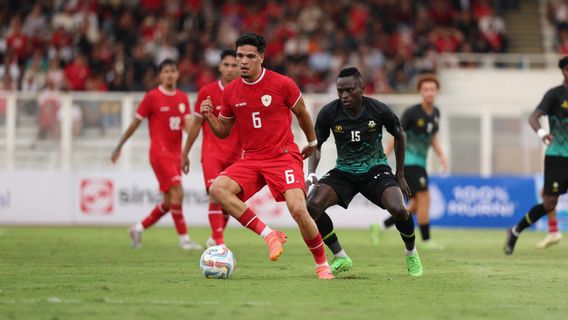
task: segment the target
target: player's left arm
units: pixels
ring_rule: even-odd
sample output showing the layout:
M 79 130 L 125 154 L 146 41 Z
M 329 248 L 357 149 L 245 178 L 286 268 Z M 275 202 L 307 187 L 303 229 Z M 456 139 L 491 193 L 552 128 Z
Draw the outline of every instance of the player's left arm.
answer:
M 447 161 L 445 153 L 441 145 L 438 132 L 437 134 L 436 132 L 432 138 L 431 144 L 432 148 L 438 157 L 442 170 L 443 173 L 447 173 L 448 171 Z
M 184 130 L 188 133 L 186 139 L 183 149 L 182 154 L 182 169 L 185 174 L 189 173 L 190 162 L 189 159 L 189 153 L 202 127 L 203 119 L 200 117 L 194 116 L 191 122 L 187 118 L 184 124 Z
M 301 96 L 291 111 L 296 115 L 300 127 L 304 133 L 308 141 L 308 145 L 303 148 L 301 152 L 304 159 L 308 158 L 315 150 L 317 146 L 317 142 L 316 135 L 313 122 L 311 117 L 305 105 L 305 102 Z

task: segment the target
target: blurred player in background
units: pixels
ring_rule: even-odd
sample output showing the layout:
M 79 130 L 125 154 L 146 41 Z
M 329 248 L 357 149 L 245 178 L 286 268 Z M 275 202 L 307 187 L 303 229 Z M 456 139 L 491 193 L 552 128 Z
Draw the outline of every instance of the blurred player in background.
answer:
M 330 207 L 337 204 L 346 209 L 355 195 L 360 193 L 373 203 L 385 209 L 390 213 L 406 247 L 406 258 L 408 274 L 414 276 L 421 276 L 423 272 L 422 264 L 415 247 L 414 221 L 404 205 L 403 190 L 408 196 L 410 192 L 402 170 L 404 160 L 405 140 L 403 129 L 396 115 L 384 104 L 377 100 L 363 96 L 364 87 L 360 72 L 355 68 L 345 68 L 340 72 L 337 82 L 337 90 L 339 98 L 324 106 L 319 113 L 316 121 L 317 149 L 314 155 L 310 156 L 308 185 L 314 182 L 315 186 L 308 196 L 308 210 L 315 221 L 326 245 L 330 248 L 334 255 L 331 267 L 333 274 L 349 270 L 352 265 L 352 261 L 343 250 L 335 233 L 332 221 L 325 210 Z M 338 156 L 335 167 L 318 181 L 315 172 L 321 157 L 321 146 L 329 137 L 331 130 L 334 135 Z M 394 176 L 382 148 L 382 135 L 383 125 L 395 140 L 395 152 L 398 171 Z
M 221 60 L 218 67 L 220 74 L 220 79 L 203 87 L 199 91 L 195 107 L 195 111 L 188 137 L 187 142 L 182 153 L 184 161 L 182 168 L 185 173 L 189 172 L 189 161 L 188 155 L 202 127 L 203 129 L 203 140 L 201 154 L 201 159 L 206 189 L 208 193 L 211 185 L 220 172 L 235 162 L 242 157 L 242 144 L 239 139 L 237 130 L 233 130 L 227 138 L 222 140 L 216 137 L 207 123 L 203 121 L 203 117 L 200 112 L 201 103 L 206 100 L 210 100 L 213 107 L 213 115 L 217 117 L 223 105 L 223 90 L 230 82 L 239 76 L 239 70 L 236 58 L 236 52 L 233 48 L 229 50 L 224 50 L 221 54 Z M 209 203 L 208 216 L 212 233 L 206 243 L 207 247 L 224 244 L 223 232 L 228 222 L 230 215 L 224 212 L 219 204 Z
M 544 179 L 543 202 L 535 206 L 514 226 L 507 233 L 507 238 L 504 248 L 504 253 L 509 256 L 513 253 L 517 239 L 522 231 L 538 221 L 542 217 L 548 213 L 555 211 L 559 196 L 567 192 L 568 188 L 568 57 L 561 58 L 558 65 L 564 77 L 564 81 L 562 85 L 552 88 L 546 93 L 538 106 L 529 117 L 529 123 L 540 139 L 547 145 L 544 163 Z M 539 119 L 544 115 L 548 116 L 550 132 L 541 127 Z M 560 241 L 561 236 L 558 232 L 558 238 L 552 240 Z
M 181 169 L 182 159 L 181 155 L 182 135 L 182 128 L 189 132 L 190 122 L 190 106 L 187 94 L 175 88 L 179 75 L 177 63 L 167 58 L 159 66 L 158 70 L 159 74 L 160 86 L 147 92 L 139 106 L 134 119 L 120 140 L 111 157 L 112 162 L 116 163 L 120 155 L 121 149 L 124 144 L 138 128 L 144 118 L 148 118 L 151 144 L 149 153 L 150 163 L 159 183 L 160 190 L 163 194 L 163 202 L 155 207 L 147 217 L 130 228 L 129 232 L 133 245 L 136 249 L 141 246 L 141 236 L 143 231 L 154 224 L 169 211 L 172 216 L 179 238 L 181 248 L 185 250 L 201 249 L 200 245 L 190 239 L 182 211 L 183 192 L 181 182 Z M 185 158 L 182 162 L 187 163 Z
M 422 247 L 432 249 L 441 249 L 442 247 L 431 240 L 430 233 L 429 211 L 430 207 L 429 181 L 426 169 L 428 150 L 430 146 L 438 156 L 443 173 L 447 173 L 447 161 L 438 136 L 440 113 L 438 108 L 434 106 L 436 97 L 440 88 L 439 80 L 434 75 L 428 74 L 420 77 L 417 83 L 417 88 L 423 98 L 421 103 L 410 107 L 403 113 L 401 121 L 406 134 L 406 148 L 404 162 L 404 174 L 411 191 L 411 199 L 409 203 L 409 210 L 412 214 L 416 214 L 423 241 Z M 378 245 L 378 235 L 381 230 L 392 226 L 396 219 L 392 216 L 383 221 L 382 225 L 376 224 L 371 225 L 372 238 L 373 244 Z M 393 148 L 394 141 L 391 141 L 385 148 L 388 155 Z
M 243 146 L 244 157 L 220 173 L 210 188 L 211 199 L 222 207 L 243 225 L 264 238 L 269 248 L 269 258 L 276 261 L 282 253 L 286 235 L 278 231 L 270 229 L 244 202 L 266 185 L 270 188 L 272 194 L 277 201 L 285 201 L 292 216 L 298 225 L 304 240 L 315 259 L 317 276 L 321 279 L 332 279 L 333 277 L 328 265 L 321 236 L 306 207 L 303 159 L 309 156 L 315 149 L 317 143 L 312 120 L 296 84 L 290 78 L 263 68 L 265 40 L 262 36 L 252 33 L 244 33 L 236 40 L 237 56 L 241 78 L 230 83 L 225 89 L 223 94 L 224 104 L 218 118 L 213 116 L 213 105 L 209 99 L 202 104 L 201 111 L 216 136 L 223 138 L 228 137 L 236 121 Z M 292 113 L 296 115 L 299 124 L 309 143 L 301 152 L 295 142 L 291 129 Z

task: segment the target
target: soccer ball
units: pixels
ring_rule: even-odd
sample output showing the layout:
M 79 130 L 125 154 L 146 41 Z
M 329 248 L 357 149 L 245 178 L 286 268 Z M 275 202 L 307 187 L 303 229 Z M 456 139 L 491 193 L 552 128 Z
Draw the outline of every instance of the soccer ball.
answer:
M 205 277 L 208 278 L 225 279 L 230 277 L 236 268 L 236 260 L 232 252 L 224 245 L 208 247 L 203 253 L 200 260 L 200 268 Z

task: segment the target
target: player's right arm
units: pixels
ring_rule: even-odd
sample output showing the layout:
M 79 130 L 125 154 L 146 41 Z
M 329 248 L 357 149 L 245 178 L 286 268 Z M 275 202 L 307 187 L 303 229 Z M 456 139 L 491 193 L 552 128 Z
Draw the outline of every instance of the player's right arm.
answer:
M 321 110 L 316 120 L 315 129 L 315 133 L 317 141 L 316 149 L 311 155 L 308 160 L 308 177 L 306 183 L 307 189 L 310 185 L 318 183 L 318 179 L 315 173 L 321 159 L 321 148 L 324 142 L 328 139 L 330 132 L 330 126 L 326 116 L 326 112 L 327 108 L 323 107 Z
M 113 164 L 117 161 L 120 155 L 121 149 L 124 144 L 132 135 L 137 129 L 141 123 L 143 121 L 137 117 L 135 117 L 132 121 L 128 128 L 123 134 L 118 144 L 114 150 L 113 151 L 111 156 L 111 160 Z
M 537 134 L 542 141 L 547 145 L 548 145 L 552 142 L 554 138 L 546 129 L 542 128 L 540 122 L 540 118 L 548 113 L 550 109 L 550 92 L 548 92 L 543 99 L 537 108 L 533 111 L 529 117 L 529 123 L 533 129 Z
M 235 118 L 224 117 L 222 114 L 223 112 L 220 113 L 218 118 L 214 116 L 213 111 L 213 106 L 209 95 L 201 104 L 200 111 L 204 118 L 208 123 L 212 131 L 218 138 L 223 139 L 229 136 L 235 122 Z

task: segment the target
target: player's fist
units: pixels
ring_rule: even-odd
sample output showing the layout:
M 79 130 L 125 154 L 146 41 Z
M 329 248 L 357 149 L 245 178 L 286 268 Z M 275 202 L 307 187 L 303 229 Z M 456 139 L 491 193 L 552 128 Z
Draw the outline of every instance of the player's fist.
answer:
M 546 144 L 544 145 L 549 145 L 554 139 L 553 135 L 549 133 L 545 135 L 542 137 L 542 141 Z
M 120 156 L 120 150 L 121 152 L 120 148 L 115 148 L 117 149 L 114 149 L 111 156 L 111 160 L 113 164 L 115 164 L 119 158 Z
M 407 199 L 410 199 L 411 195 L 411 192 L 406 180 L 403 176 L 397 176 L 397 181 L 404 195 L 405 195 Z
M 207 99 L 203 100 L 200 106 L 200 111 L 202 115 L 206 118 L 208 118 L 212 116 L 213 108 L 211 100 L 211 99 L 208 95 Z
M 184 174 L 188 174 L 190 170 L 190 161 L 187 155 L 184 156 L 183 155 L 181 161 L 183 162 L 181 163 Z
M 301 153 L 303 157 L 303 159 L 305 159 L 309 158 L 314 151 L 315 151 L 317 146 L 308 146 L 310 145 L 306 146 L 302 149 Z

